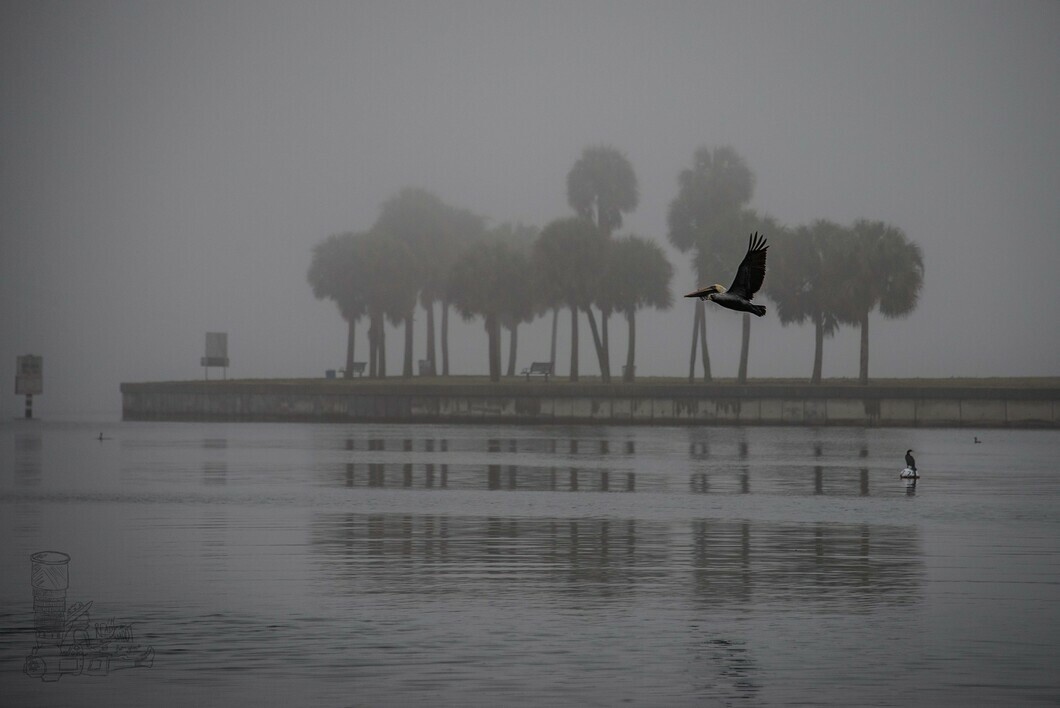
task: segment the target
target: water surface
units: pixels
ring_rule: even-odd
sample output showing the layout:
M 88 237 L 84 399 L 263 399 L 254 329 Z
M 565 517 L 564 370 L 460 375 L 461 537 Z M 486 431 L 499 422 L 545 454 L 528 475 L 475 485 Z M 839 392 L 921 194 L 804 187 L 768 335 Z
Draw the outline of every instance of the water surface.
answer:
M 784 705 L 877 705 L 1058 704 L 1060 695 L 1060 486 L 1060 432 L 806 428 L 530 427 L 46 422 L 0 423 L 0 691 L 12 705 Z M 26 660 L 37 646 L 30 555 L 47 549 L 69 554 L 67 606 L 90 601 L 91 622 L 123 626 L 128 635 L 109 645 L 113 670 L 90 676 L 65 657 L 68 671 L 52 682 L 25 674 Z M 903 453 L 913 447 L 924 478 L 914 487 L 898 479 Z M 120 660 L 151 648 L 151 666 L 119 667 Z

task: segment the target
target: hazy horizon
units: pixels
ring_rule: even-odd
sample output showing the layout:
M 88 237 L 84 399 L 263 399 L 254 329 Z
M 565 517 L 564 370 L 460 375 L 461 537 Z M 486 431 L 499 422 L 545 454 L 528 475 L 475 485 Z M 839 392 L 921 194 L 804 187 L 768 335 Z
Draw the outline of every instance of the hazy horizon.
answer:
M 23 398 L 13 395 L 15 356 L 30 353 L 44 356 L 45 393 L 34 401 L 37 414 L 120 411 L 119 382 L 200 378 L 205 332 L 228 331 L 231 377 L 315 377 L 344 363 L 345 325 L 332 302 L 316 300 L 305 278 L 313 245 L 332 233 L 370 228 L 384 200 L 411 185 L 490 219 L 540 225 L 572 213 L 566 201 L 565 176 L 585 146 L 607 144 L 622 150 L 637 173 L 641 202 L 620 230 L 659 242 L 675 268 L 673 309 L 638 314 L 638 375 L 687 375 L 693 304 L 679 296 L 696 286 L 688 260 L 667 242 L 666 210 L 696 147 L 731 145 L 746 159 L 758 180 L 751 206 L 785 224 L 877 218 L 899 227 L 924 250 L 925 283 L 918 308 L 905 320 L 871 319 L 870 377 L 1060 376 L 1060 285 L 1054 272 L 1060 257 L 1060 4 L 1044 2 L 489 3 L 485 2 L 275 3 L 234 0 L 220 3 L 7 2 L 0 10 L 0 409 L 18 416 Z M 772 311 L 752 324 L 750 377 L 809 377 L 813 358 L 812 327 L 783 327 Z M 740 315 L 709 306 L 706 326 L 714 376 L 734 377 L 739 355 Z M 479 319 L 466 324 L 450 313 L 452 373 L 486 373 L 486 337 Z M 857 376 L 858 331 L 848 327 L 824 344 L 824 377 Z M 518 368 L 548 357 L 550 317 L 520 329 Z M 625 322 L 612 319 L 612 371 L 620 370 L 625 349 Z M 388 331 L 388 372 L 400 373 L 402 335 Z M 582 326 L 581 374 L 597 374 L 587 326 Z M 557 361 L 560 376 L 567 371 L 567 313 L 561 315 Z M 417 310 L 415 359 L 424 356 L 424 312 Z M 358 360 L 367 358 L 366 323 L 358 326 Z

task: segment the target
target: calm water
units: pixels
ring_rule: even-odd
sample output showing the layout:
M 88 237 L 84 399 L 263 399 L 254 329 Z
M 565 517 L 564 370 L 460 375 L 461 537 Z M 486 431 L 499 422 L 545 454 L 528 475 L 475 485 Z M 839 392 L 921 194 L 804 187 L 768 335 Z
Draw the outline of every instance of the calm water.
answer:
M 0 704 L 7 705 L 738 705 L 1057 705 L 1060 694 L 1060 432 L 755 428 L 514 427 L 12 422 L 0 423 Z M 37 645 L 35 605 L 30 555 L 48 549 L 70 555 L 65 608 L 90 601 L 77 643 L 73 632 L 36 650 L 56 682 L 26 675 L 23 668 Z M 898 479 L 903 453 L 913 447 L 924 478 L 914 488 Z

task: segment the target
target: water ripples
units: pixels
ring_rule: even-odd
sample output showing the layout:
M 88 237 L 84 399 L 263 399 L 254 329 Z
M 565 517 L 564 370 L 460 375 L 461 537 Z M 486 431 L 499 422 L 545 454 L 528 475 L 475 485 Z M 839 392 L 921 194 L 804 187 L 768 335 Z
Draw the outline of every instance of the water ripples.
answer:
M 250 424 L 122 424 L 108 429 L 109 443 L 85 426 L 0 426 L 0 527 L 5 540 L 0 590 L 0 663 L 6 695 L 19 704 L 187 705 L 192 704 L 694 705 L 1027 703 L 1060 696 L 1054 668 L 1060 623 L 1060 563 L 1055 433 L 1021 431 L 973 448 L 951 431 L 835 429 L 539 428 Z M 70 600 L 93 599 L 93 613 L 130 622 L 137 639 L 156 648 L 155 665 L 113 677 L 70 676 L 46 685 L 20 669 L 35 640 L 25 558 L 44 547 L 71 554 Z M 897 461 L 908 447 L 917 449 L 925 479 L 912 489 L 897 479 Z

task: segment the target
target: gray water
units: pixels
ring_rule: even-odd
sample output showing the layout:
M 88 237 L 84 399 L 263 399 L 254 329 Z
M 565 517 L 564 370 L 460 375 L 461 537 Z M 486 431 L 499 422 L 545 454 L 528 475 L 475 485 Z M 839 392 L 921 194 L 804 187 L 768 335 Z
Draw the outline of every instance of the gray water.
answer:
M 746 428 L 393 426 L 281 424 L 78 423 L 9 421 L 0 425 L 0 704 L 144 706 L 539 705 L 1056 705 L 1060 700 L 1060 435 L 1056 431 Z M 45 645 L 52 681 L 25 672 L 37 644 L 30 555 L 47 550 L 69 554 L 66 608 L 90 600 L 88 634 L 99 624 L 121 627 L 118 641 Z M 89 675 L 85 655 L 57 657 L 73 645 L 111 657 L 110 669 Z M 923 476 L 915 487 L 897 479 L 905 450 L 913 447 Z M 150 666 L 131 666 L 151 650 Z

